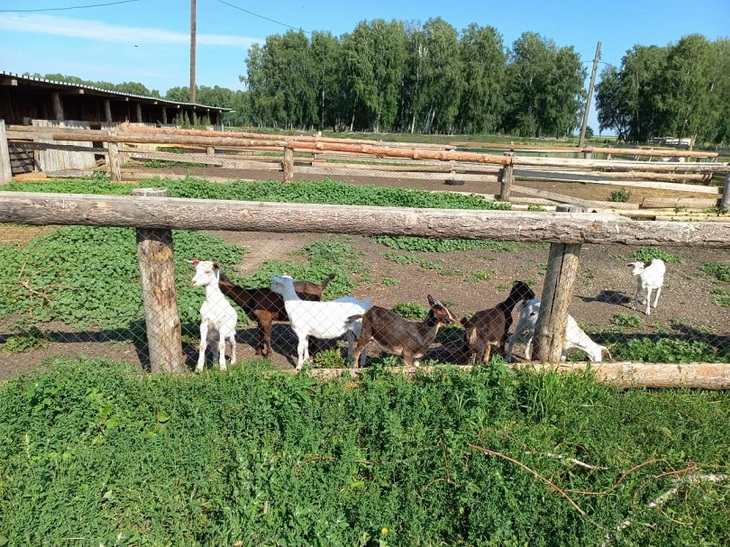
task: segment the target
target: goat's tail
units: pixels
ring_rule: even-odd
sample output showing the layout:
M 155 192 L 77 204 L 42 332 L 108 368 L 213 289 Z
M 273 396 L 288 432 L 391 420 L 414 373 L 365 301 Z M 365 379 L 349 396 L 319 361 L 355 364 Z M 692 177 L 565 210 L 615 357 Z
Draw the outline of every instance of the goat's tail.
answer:
M 321 291 L 324 291 L 329 284 L 336 276 L 336 274 L 332 273 L 334 274 L 330 274 L 320 285 Z

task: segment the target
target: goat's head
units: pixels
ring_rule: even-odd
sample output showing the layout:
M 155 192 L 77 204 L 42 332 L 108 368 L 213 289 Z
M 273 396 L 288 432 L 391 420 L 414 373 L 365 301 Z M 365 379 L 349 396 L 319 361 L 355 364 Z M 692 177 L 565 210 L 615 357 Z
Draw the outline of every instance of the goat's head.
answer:
M 448 308 L 441 302 L 435 299 L 429 294 L 427 296 L 430 307 L 429 313 L 433 315 L 438 321 L 444 324 L 452 324 L 456 322 L 456 320 L 454 316 Z
M 212 283 L 218 283 L 220 276 L 220 271 L 219 266 L 217 263 L 210 261 L 203 261 L 196 260 L 187 262 L 195 266 L 196 272 L 191 282 L 193 286 L 206 286 Z
M 627 267 L 631 268 L 631 272 L 633 276 L 640 275 L 650 264 L 650 262 L 635 261 L 630 263 L 626 264 Z
M 529 300 L 534 299 L 536 295 L 532 289 L 523 281 L 518 280 L 514 282 L 510 292 L 509 298 L 515 302 L 519 301 L 526 302 Z
M 289 286 L 293 291 L 293 280 L 291 276 L 285 274 L 281 276 L 272 276 L 272 282 L 270 286 L 271 290 L 279 294 L 283 294 Z
M 599 346 L 601 353 L 602 358 L 604 361 L 607 360 L 612 361 L 613 359 L 607 347 L 603 346 Z

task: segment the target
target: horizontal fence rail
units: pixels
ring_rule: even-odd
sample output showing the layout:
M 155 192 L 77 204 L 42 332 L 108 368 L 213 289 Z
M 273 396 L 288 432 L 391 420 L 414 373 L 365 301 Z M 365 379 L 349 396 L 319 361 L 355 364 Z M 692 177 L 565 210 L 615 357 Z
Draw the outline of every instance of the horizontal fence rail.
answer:
M 70 225 L 82 223 L 87 225 L 171 229 L 330 233 L 369 235 L 406 235 L 427 237 L 570 243 L 620 243 L 628 245 L 673 245 L 684 244 L 702 247 L 730 248 L 730 223 L 699 222 L 637 221 L 606 213 L 543 213 L 375 207 L 188 199 L 182 198 L 0 192 L 0 222 L 16 222 L 37 225 Z

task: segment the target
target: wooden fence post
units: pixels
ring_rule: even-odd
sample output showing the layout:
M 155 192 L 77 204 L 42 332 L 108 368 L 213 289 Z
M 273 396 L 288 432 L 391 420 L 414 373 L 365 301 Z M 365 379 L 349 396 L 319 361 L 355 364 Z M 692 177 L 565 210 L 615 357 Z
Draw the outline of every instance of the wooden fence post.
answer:
M 725 179 L 724 187 L 720 204 L 720 210 L 726 210 L 730 209 L 730 173 L 727 173 Z
M 286 183 L 293 181 L 294 169 L 294 152 L 293 148 L 289 146 L 285 146 L 284 150 L 283 169 L 283 182 Z
M 569 305 L 573 295 L 575 281 L 579 264 L 581 244 L 570 244 L 552 243 L 550 249 L 547 270 L 544 282 L 539 315 L 535 331 L 535 354 L 538 360 L 551 363 L 560 363 L 565 338 Z
M 512 161 L 509 163 L 504 165 L 499 174 L 499 180 L 501 184 L 500 191 L 500 201 L 509 201 L 511 197 L 511 189 L 514 177 L 513 174 L 514 169 Z M 504 154 L 511 158 L 514 156 L 513 152 Z
M 150 371 L 155 374 L 161 371 L 172 372 L 180 372 L 183 368 L 183 360 L 181 336 L 181 326 L 178 312 L 174 268 L 172 231 L 168 229 L 136 229 L 137 249 L 144 303 L 146 328 L 150 362 Z M 166 197 L 168 191 L 164 188 L 133 189 L 133 195 L 147 197 Z
M 119 151 L 119 146 L 117 142 L 110 141 L 106 143 L 108 152 L 110 179 L 113 181 L 122 181 L 121 165 Z M 115 136 L 117 132 L 113 131 L 108 131 L 108 136 Z
M 0 120 L 0 186 L 5 185 L 10 183 L 12 178 L 12 173 L 9 149 L 4 120 Z

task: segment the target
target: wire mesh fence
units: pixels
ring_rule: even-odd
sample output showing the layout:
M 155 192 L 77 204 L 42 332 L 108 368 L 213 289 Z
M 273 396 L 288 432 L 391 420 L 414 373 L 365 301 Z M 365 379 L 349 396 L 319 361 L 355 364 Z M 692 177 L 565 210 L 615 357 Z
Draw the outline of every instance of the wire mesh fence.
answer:
M 482 348 L 469 343 L 468 320 L 487 310 L 496 319 L 475 330 L 496 356 L 522 361 L 536 357 L 533 346 L 548 252 L 547 244 L 513 244 L 434 248 L 370 237 L 302 234 L 289 235 L 216 232 L 174 231 L 172 239 L 141 253 L 139 232 L 132 229 L 73 226 L 38 229 L 17 226 L 15 236 L 5 231 L 1 246 L 0 356 L 3 378 L 59 355 L 82 355 L 122 360 L 149 370 L 158 359 L 176 359 L 175 368 L 193 370 L 200 365 L 201 322 L 208 317 L 204 367 L 219 367 L 219 338 L 211 335 L 216 329 L 224 334 L 226 366 L 232 362 L 231 329 L 238 363 L 262 357 L 285 369 L 301 365 L 305 347 L 313 367 L 347 367 L 349 332 L 354 345 L 362 319 L 351 319 L 373 306 L 392 310 L 415 329 L 402 334 L 398 323 L 384 323 L 373 337 L 392 341 L 383 345 L 370 341 L 364 365 L 380 362 L 401 364 L 404 344 L 418 337 L 424 348 L 416 353 L 421 363 L 477 363 L 485 360 Z M 612 360 L 677 363 L 686 362 L 730 362 L 730 250 L 679 248 L 658 249 L 608 245 L 584 245 L 566 327 L 566 360 Z M 298 282 L 299 298 L 350 304 L 346 318 L 329 309 L 300 306 L 297 333 L 292 329 L 282 295 L 269 289 L 272 277 L 288 273 Z M 637 279 L 629 263 L 648 261 L 660 257 L 666 268 L 660 292 L 654 288 L 648 300 L 644 288 L 637 294 Z M 428 294 L 447 305 L 454 320 L 435 322 L 429 312 Z M 208 282 L 194 284 L 197 260 L 218 264 Z M 530 287 L 536 299 L 509 300 L 510 291 L 518 279 Z M 173 358 L 151 355 L 152 347 L 168 347 Z M 159 266 L 167 260 L 173 267 L 165 273 Z M 155 244 L 156 231 L 146 234 Z

